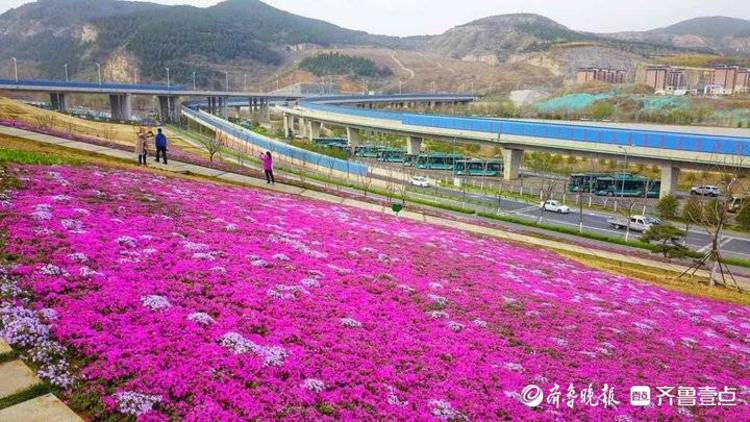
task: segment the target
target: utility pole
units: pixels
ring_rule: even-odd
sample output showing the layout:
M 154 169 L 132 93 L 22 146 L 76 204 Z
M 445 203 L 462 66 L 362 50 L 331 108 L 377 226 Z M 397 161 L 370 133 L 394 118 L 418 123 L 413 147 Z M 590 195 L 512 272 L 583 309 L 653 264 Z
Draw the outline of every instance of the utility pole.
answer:
M 280 83 L 279 74 L 277 73 L 275 73 L 276 81 L 276 90 L 278 91 L 280 88 Z
M 15 81 L 17 82 L 19 81 L 18 70 L 17 61 L 16 57 L 11 57 L 11 60 L 13 64 L 14 69 Z
M 98 84 L 101 86 L 102 85 L 102 81 L 101 66 L 99 63 L 95 63 L 97 67 L 98 80 Z
M 246 92 L 247 92 L 247 75 L 245 72 L 243 75 L 243 91 Z
M 196 74 L 196 73 L 194 70 L 192 73 L 193 86 L 193 90 L 196 91 L 197 91 Z
M 69 74 L 68 69 L 68 65 L 67 63 L 65 64 L 64 65 L 65 81 L 68 82 L 69 82 Z
M 399 79 L 399 92 L 400 96 L 402 94 L 403 80 Z
M 171 84 L 170 77 L 170 69 L 167 67 L 165 67 L 166 72 L 167 84 L 167 89 L 169 89 Z
M 225 70 L 225 91 L 228 92 L 229 92 L 229 72 L 226 72 Z
M 625 167 L 624 171 L 622 175 L 621 192 L 621 197 L 624 197 L 625 183 L 625 175 L 628 171 L 628 161 L 629 157 L 628 150 L 623 146 L 618 146 L 618 148 L 622 150 L 625 154 Z

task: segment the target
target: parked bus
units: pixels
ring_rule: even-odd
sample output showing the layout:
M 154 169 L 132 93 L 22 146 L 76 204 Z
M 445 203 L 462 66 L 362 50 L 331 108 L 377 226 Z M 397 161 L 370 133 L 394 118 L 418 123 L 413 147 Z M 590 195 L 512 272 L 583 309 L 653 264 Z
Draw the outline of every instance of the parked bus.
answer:
M 367 158 L 378 158 L 380 153 L 385 147 L 377 145 L 362 145 L 357 147 L 355 151 L 355 155 L 360 157 Z
M 378 160 L 382 162 L 393 163 L 404 163 L 406 158 L 406 151 L 402 149 L 396 148 L 383 148 L 380 152 Z
M 420 169 L 435 170 L 453 170 L 455 162 L 463 159 L 463 156 L 456 154 L 434 153 L 431 154 L 427 153 L 425 154 L 421 154 L 416 157 L 416 167 Z
M 456 160 L 454 164 L 454 175 L 463 176 L 492 176 L 490 177 L 499 176 L 503 171 L 503 160 L 475 160 L 469 159 L 467 160 Z
M 345 148 L 348 144 L 347 139 L 341 138 L 329 138 L 322 137 L 318 138 L 314 138 L 313 143 L 318 146 L 327 147 Z
M 624 173 L 617 173 L 609 176 L 597 178 L 594 193 L 598 196 L 644 197 L 657 198 L 660 196 L 660 181 L 658 181 L 641 176 Z

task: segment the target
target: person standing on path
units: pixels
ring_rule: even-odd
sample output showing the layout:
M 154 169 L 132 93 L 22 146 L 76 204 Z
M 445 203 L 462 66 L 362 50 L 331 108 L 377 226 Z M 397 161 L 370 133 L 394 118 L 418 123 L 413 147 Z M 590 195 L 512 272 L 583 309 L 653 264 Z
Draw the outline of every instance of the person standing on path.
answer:
M 268 184 L 275 184 L 273 172 L 273 159 L 270 151 L 268 151 L 264 154 L 260 152 L 260 158 L 262 162 L 265 175 Z
M 167 162 L 167 147 L 168 143 L 167 138 L 163 133 L 160 127 L 157 131 L 158 132 L 155 139 L 156 153 L 156 157 L 155 161 L 158 162 L 160 161 L 160 156 L 163 155 L 163 162 L 166 166 Z
M 136 154 L 138 155 L 138 159 L 139 165 L 147 165 L 146 161 L 147 155 L 147 145 L 148 137 L 143 128 L 138 131 L 135 149 Z

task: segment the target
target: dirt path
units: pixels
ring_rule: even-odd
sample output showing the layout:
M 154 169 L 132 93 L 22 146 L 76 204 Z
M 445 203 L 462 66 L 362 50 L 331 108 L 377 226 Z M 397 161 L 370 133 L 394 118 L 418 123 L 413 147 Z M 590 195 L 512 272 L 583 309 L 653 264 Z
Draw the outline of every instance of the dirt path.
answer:
M 409 80 L 413 80 L 416 76 L 415 72 L 411 69 L 406 67 L 397 57 L 397 53 L 393 52 L 392 56 L 391 56 L 394 61 L 402 70 L 410 74 Z

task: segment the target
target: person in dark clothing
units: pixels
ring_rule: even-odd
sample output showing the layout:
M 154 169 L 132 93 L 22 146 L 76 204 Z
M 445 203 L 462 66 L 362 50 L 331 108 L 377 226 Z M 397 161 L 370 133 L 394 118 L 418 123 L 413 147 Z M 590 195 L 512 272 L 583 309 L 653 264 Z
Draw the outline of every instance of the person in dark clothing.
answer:
M 163 163 L 167 165 L 167 147 L 168 143 L 167 138 L 163 133 L 161 128 L 157 129 L 157 133 L 155 140 L 156 152 L 156 157 L 155 161 L 158 162 L 160 161 L 160 156 L 164 155 L 163 156 Z
M 260 158 L 262 162 L 264 171 L 266 178 L 268 184 L 275 184 L 273 172 L 273 161 L 272 156 L 270 151 L 268 151 L 264 154 L 260 152 Z

